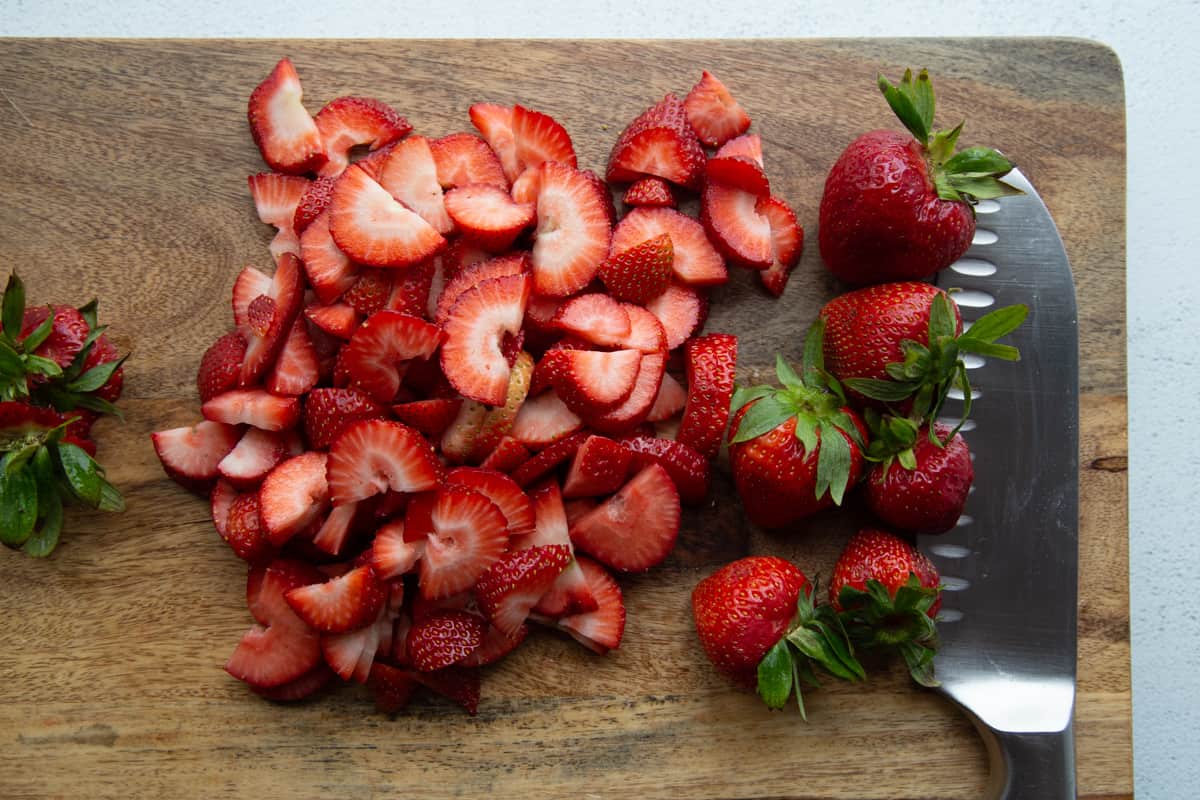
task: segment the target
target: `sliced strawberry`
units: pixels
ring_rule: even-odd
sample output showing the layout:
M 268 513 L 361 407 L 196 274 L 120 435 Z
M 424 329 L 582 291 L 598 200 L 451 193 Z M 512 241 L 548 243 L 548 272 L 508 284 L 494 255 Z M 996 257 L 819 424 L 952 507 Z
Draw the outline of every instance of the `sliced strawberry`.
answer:
M 246 310 L 246 327 L 240 330 L 247 342 L 247 350 L 243 361 L 240 382 L 241 386 L 253 386 L 271 367 L 284 345 L 303 306 L 304 278 L 302 266 L 298 258 L 290 253 L 284 253 L 280 258 L 269 289 L 266 293 L 252 299 Z M 255 307 L 255 303 L 268 307 L 269 311 L 261 322 L 251 318 L 250 310 Z
M 429 359 L 441 343 L 441 331 L 437 326 L 416 317 L 385 309 L 372 314 L 357 329 L 343 352 L 344 365 L 356 386 L 381 403 L 390 403 L 395 397 L 401 381 L 401 374 L 406 362 L 412 359 Z
M 285 58 L 277 63 L 272 72 L 251 94 L 248 105 L 248 119 L 253 138 L 267 164 L 275 171 L 292 174 L 300 174 L 320 169 L 327 159 L 319 131 L 314 121 L 302 104 L 302 89 L 299 77 L 290 60 Z
M 385 308 L 392 291 L 392 273 L 397 270 L 383 269 L 363 269 L 358 274 L 352 286 L 341 296 L 341 300 L 355 309 L 360 315 L 369 316 Z
M 607 495 L 614 493 L 625 483 L 633 455 L 632 451 L 617 442 L 602 436 L 589 436 L 576 452 L 562 490 L 564 498 Z
M 436 487 L 442 480 L 443 470 L 428 442 L 415 430 L 397 422 L 386 420 L 368 420 L 354 423 L 346 428 L 330 448 L 328 470 L 330 496 L 334 506 L 359 501 L 388 490 L 399 492 L 418 492 Z
M 440 443 L 441 454 L 449 463 L 459 464 L 466 463 L 475 450 L 475 443 L 482 428 L 483 423 L 489 413 L 487 406 L 474 400 L 462 400 L 457 415 L 443 434 Z
M 664 328 L 656 316 L 645 308 L 634 304 L 625 303 L 623 307 L 629 317 L 631 323 L 630 334 L 620 343 L 621 347 L 634 349 L 644 354 L 653 354 L 666 352 L 668 340 Z
M 396 145 L 395 143 L 381 147 L 377 150 L 370 152 L 356 162 L 356 165 L 360 167 L 368 177 L 378 182 L 384 164 L 390 156 L 392 151 Z
M 479 616 L 465 611 L 450 609 L 440 609 L 413 623 L 407 637 L 408 654 L 414 668 L 422 672 L 429 672 L 461 662 L 477 650 L 482 643 L 485 624 Z
M 702 193 L 700 219 L 712 242 L 725 257 L 744 267 L 759 270 L 768 268 L 772 264 L 771 230 L 769 220 L 757 211 L 758 196 L 744 190 L 721 184 L 709 182 Z
M 617 222 L 617 217 L 615 203 L 612 192 L 605 180 L 592 170 L 580 169 L 581 175 L 591 183 L 596 191 L 607 217 L 610 230 Z
M 328 211 L 324 211 L 308 225 L 300 236 L 300 254 L 308 280 L 320 301 L 326 304 L 334 303 L 357 282 L 359 269 L 337 245 L 330 232 L 330 216 Z
M 521 625 L 511 636 L 507 635 L 494 625 L 486 624 L 482 641 L 477 649 L 458 663 L 464 667 L 480 667 L 497 662 L 520 646 L 528 635 L 529 629 L 527 625 Z
M 405 523 L 397 520 L 383 526 L 377 531 L 371 550 L 373 568 L 380 577 L 386 579 L 396 578 L 413 571 L 424 552 L 424 540 L 410 542 L 405 540 L 404 531 Z
M 558 619 L 557 625 L 586 647 L 601 655 L 619 647 L 623 636 L 626 614 L 620 587 L 610 574 L 599 564 L 584 556 L 579 556 L 577 562 L 583 573 L 588 587 L 598 606 L 596 610 L 572 614 Z
M 357 421 L 384 418 L 386 410 L 363 393 L 354 389 L 342 388 L 318 388 L 311 391 L 304 399 L 304 432 L 310 448 L 318 449 L 328 449 L 347 426 Z
M 611 296 L 620 301 L 644 304 L 661 294 L 670 285 L 674 255 L 669 235 L 663 234 L 620 252 L 611 253 L 599 268 L 599 276 Z
M 639 470 L 652 463 L 657 463 L 665 469 L 678 490 L 681 502 L 687 505 L 697 505 L 703 503 L 708 497 L 711 484 L 711 471 L 708 459 L 686 443 L 668 439 L 643 436 L 633 436 L 620 439 L 622 445 L 633 452 L 632 469 Z
M 312 544 L 318 549 L 331 555 L 340 555 L 351 533 L 351 529 L 358 511 L 358 503 L 350 503 L 331 509 L 329 513 L 312 539 Z
M 504 333 L 514 336 L 519 332 L 532 282 L 528 273 L 486 280 L 466 291 L 456 300 L 445 327 L 446 339 L 441 352 L 441 364 L 446 377 L 460 393 L 467 397 L 489 405 L 503 405 L 506 397 L 511 368 L 501 348 Z
M 235 487 L 244 489 L 257 486 L 271 469 L 285 459 L 301 454 L 304 450 L 299 435 L 293 431 L 279 432 L 270 432 L 251 427 L 245 431 L 237 445 L 218 463 L 218 472 Z
M 326 453 L 309 452 L 282 462 L 269 473 L 263 483 L 259 493 L 260 507 L 263 523 L 273 544 L 279 546 L 320 518 L 329 506 L 329 489 L 326 478 Z
M 432 437 L 441 435 L 451 424 L 457 416 L 462 403 L 461 398 L 434 398 L 395 405 L 392 408 L 394 414 L 399 421 Z
M 492 451 L 480 464 L 480 468 L 493 470 L 507 474 L 511 473 L 522 464 L 526 462 L 531 456 L 527 448 L 513 436 L 507 435 L 500 440 Z
M 413 136 L 395 145 L 382 167 L 378 181 L 395 199 L 414 211 L 439 233 L 445 235 L 454 230 L 454 225 L 445 208 L 443 189 L 438 180 L 437 168 L 428 138 L 420 136 Z
M 563 503 L 568 528 L 574 525 L 576 521 L 585 515 L 599 505 L 599 501 L 594 498 L 588 497 L 570 499 Z
M 705 69 L 700 80 L 689 92 L 684 101 L 684 106 L 689 123 L 702 143 L 718 148 L 732 138 L 744 133 L 751 123 L 750 118 L 722 82 Z
M 381 623 L 391 624 L 385 610 L 381 610 L 375 622 L 347 632 L 336 634 L 327 634 L 320 637 L 320 650 L 327 664 L 344 680 L 354 680 L 360 683 L 365 683 L 370 675 L 383 633 Z
M 512 182 L 521 174 L 522 168 L 517 157 L 515 140 L 513 130 L 513 108 L 487 103 L 476 103 L 470 107 L 469 114 L 472 124 L 478 130 L 499 159 L 507 179 Z
M 709 334 L 688 340 L 685 346 L 687 365 L 689 394 L 678 437 L 679 441 L 692 447 L 711 460 L 717 455 L 727 425 L 734 384 L 737 356 L 737 337 L 730 334 Z
M 486 570 L 502 556 L 508 543 L 507 522 L 501 510 L 483 494 L 463 486 L 449 485 L 439 490 L 430 513 L 430 532 L 426 535 L 424 552 L 420 560 L 419 587 L 422 596 L 432 599 L 449 596 L 470 588 Z M 414 526 L 406 521 L 406 539 L 414 535 Z
M 276 260 L 285 252 L 300 255 L 299 237 L 294 228 L 294 218 L 297 207 L 309 184 L 308 178 L 276 173 L 261 173 L 248 177 L 248 185 L 260 221 L 275 227 L 277 232 L 269 247 L 270 252 Z
M 764 171 L 760 138 L 754 134 L 747 134 L 728 141 L 706 164 L 706 173 L 708 182 L 722 184 L 747 191 L 759 197 L 768 196 L 770 192 L 769 181 Z
M 260 564 L 272 560 L 277 554 L 277 550 L 268 537 L 261 520 L 259 499 L 257 493 L 252 492 L 237 496 L 228 509 L 223 538 L 239 558 L 251 564 Z
M 668 419 L 681 412 L 686 405 L 687 393 L 683 386 L 669 373 L 665 373 L 653 406 L 647 416 L 647 422 L 660 422 Z
M 304 628 L 293 628 L 282 625 L 272 625 L 266 628 L 256 625 L 244 634 L 224 668 L 232 676 L 257 688 L 274 688 L 298 679 L 311 670 L 320 662 L 320 636 Z
M 764 165 L 761 138 L 756 134 L 745 134 L 729 140 L 719 148 L 713 157 L 715 159 L 740 157 L 750 159 L 761 169 Z
M 337 675 L 325 664 L 320 661 L 316 666 L 298 678 L 281 685 L 267 688 L 250 685 L 251 690 L 263 698 L 275 702 L 297 702 L 313 696 L 332 682 Z
M 533 203 L 516 203 L 505 189 L 487 184 L 470 184 L 447 191 L 445 198 L 445 208 L 450 217 L 462 232 L 463 237 L 492 252 L 502 252 L 510 247 L 520 233 L 535 222 L 536 216 Z
M 434 158 L 438 180 L 442 187 L 446 189 L 473 184 L 488 184 L 508 191 L 509 183 L 500 160 L 486 142 L 473 134 L 465 133 L 456 133 L 430 142 L 430 148 Z
M 560 307 L 551 321 L 551 325 L 563 331 L 577 335 L 588 341 L 601 346 L 618 346 L 630 332 L 628 315 L 617 301 L 607 295 L 598 293 L 588 293 L 568 300 Z
M 625 572 L 644 571 L 662 562 L 671 551 L 678 535 L 680 516 L 679 495 L 667 472 L 656 463 L 643 469 L 617 493 L 575 523 L 570 532 L 573 544 L 613 569 Z
M 336 303 L 332 305 L 317 305 L 306 308 L 304 312 L 307 319 L 315 326 L 331 336 L 344 340 L 349 340 L 360 324 L 361 318 L 357 311 L 350 305 L 343 303 Z
M 543 361 L 547 366 L 555 392 L 572 412 L 581 416 L 602 414 L 621 404 L 629 397 L 635 386 L 643 355 L 633 348 L 608 352 L 580 350 L 554 350 L 547 353 Z
M 481 462 L 494 449 L 501 439 L 510 433 L 516 417 L 528 396 L 533 368 L 532 358 L 528 353 L 521 351 L 512 362 L 508 388 L 504 405 L 489 409 L 481 423 L 467 461 L 475 463 Z
M 474 591 L 480 607 L 491 623 L 507 635 L 513 635 L 528 617 L 532 608 L 571 561 L 571 550 L 565 544 L 532 547 L 510 553 L 499 560 L 480 576 Z
M 293 427 L 298 420 L 300 408 L 298 399 L 291 397 L 282 397 L 257 389 L 241 389 L 226 392 L 202 404 L 201 411 L 206 419 L 230 425 L 247 424 L 269 431 L 280 431 Z
M 151 433 L 153 446 L 166 474 L 182 486 L 197 493 L 206 494 L 218 476 L 218 465 L 238 443 L 241 434 L 237 427 L 206 420 L 193 425 Z
M 442 256 L 443 264 L 444 282 L 447 284 L 460 274 L 463 270 L 474 264 L 494 258 L 494 255 L 461 238 L 455 238 L 451 242 Z
M 480 671 L 474 668 L 466 668 L 460 665 L 455 665 L 429 673 L 413 672 L 414 677 L 421 684 L 465 709 L 470 716 L 475 716 L 477 713 L 481 690 Z
M 266 387 L 273 394 L 288 396 L 297 396 L 305 394 L 317 384 L 319 377 L 318 357 L 303 319 L 297 318 L 285 343 L 267 376 Z
M 375 701 L 377 709 L 384 713 L 393 714 L 407 705 L 418 683 L 409 671 L 382 663 L 376 662 L 371 667 L 367 684 Z
M 610 154 L 606 176 L 609 182 L 632 182 L 646 175 L 657 176 L 689 189 L 698 190 L 702 185 L 705 156 L 699 140 L 687 120 L 683 104 L 674 94 L 667 94 L 659 103 L 646 110 L 623 131 Z
M 613 232 L 611 252 L 619 252 L 665 233 L 670 236 L 674 254 L 672 269 L 677 279 L 685 283 L 696 285 L 722 284 L 728 282 L 728 274 L 722 257 L 710 242 L 701 223 L 673 209 L 641 207 L 633 209 L 622 220 Z
M 536 167 L 524 169 L 512 184 L 510 194 L 515 202 L 536 204 L 538 192 L 540 191 L 542 171 Z
M 296 206 L 293 216 L 292 227 L 297 235 L 301 235 L 328 207 L 332 197 L 332 191 L 337 179 L 333 177 L 318 177 L 308 183 Z
M 504 256 L 492 257 L 465 265 L 446 283 L 438 300 L 434 321 L 443 326 L 448 322 L 452 308 L 465 291 L 474 287 L 486 280 L 513 275 L 518 275 L 531 270 L 528 255 L 523 252 Z
M 445 484 L 463 486 L 478 492 L 496 504 L 506 519 L 509 538 L 525 536 L 535 529 L 535 517 L 532 502 L 522 489 L 508 475 L 483 468 L 465 467 L 458 467 L 448 471 Z
M 630 432 L 645 421 L 658 394 L 665 371 L 666 352 L 648 353 L 642 355 L 634 387 L 627 399 L 615 408 L 600 415 L 585 415 L 585 422 L 588 426 L 602 433 L 616 435 Z
M 564 127 L 549 115 L 515 104 L 512 110 L 512 130 L 517 161 L 523 170 L 534 168 L 547 161 L 557 162 L 573 168 L 577 166 L 577 159 L 570 137 Z
M 568 523 L 558 482 L 551 477 L 529 491 L 534 504 L 536 520 L 534 533 L 513 541 L 511 549 L 518 550 L 547 545 L 559 545 L 569 547 L 573 556 L 574 551 L 570 541 Z M 577 564 L 573 560 L 558 576 L 552 585 L 539 599 L 532 611 L 540 615 L 555 617 L 568 613 L 596 609 L 596 603 Z
M 588 435 L 584 432 L 578 432 L 559 439 L 548 445 L 529 460 L 516 469 L 511 476 L 518 485 L 524 488 L 537 481 L 571 458 Z
M 651 207 L 668 207 L 675 208 L 677 203 L 668 183 L 664 180 L 655 176 L 647 176 L 637 180 L 628 187 L 623 196 L 623 201 L 626 206 L 631 208 L 640 206 Z
M 210 504 L 211 518 L 218 533 L 224 541 L 228 539 L 228 516 L 230 508 L 240 495 L 237 489 L 230 482 L 218 478 L 210 493 Z
M 392 196 L 388 190 L 372 179 L 356 164 L 348 168 L 337 181 L 330 206 L 330 231 L 335 242 L 352 260 L 367 265 L 381 267 L 403 267 L 419 263 L 437 254 L 445 245 L 445 240 L 435 228 Z M 394 151 L 384 168 L 393 162 Z
M 271 277 L 252 266 L 247 266 L 240 271 L 235 281 L 232 292 L 232 307 L 235 325 L 238 331 L 244 338 L 248 338 L 251 332 L 249 325 L 249 308 L 252 302 L 262 295 L 270 296 L 273 282 Z
M 531 257 L 535 280 L 535 291 L 541 295 L 564 296 L 578 292 L 593 279 L 599 265 L 608 254 L 612 231 L 605 201 L 596 187 L 586 176 L 569 166 L 547 161 L 540 168 L 542 173 L 537 202 L 537 225 L 536 238 Z
M 405 136 L 413 129 L 407 120 L 388 105 L 374 98 L 347 96 L 334 99 L 318 112 L 314 119 L 322 140 L 328 160 L 320 170 L 321 176 L 336 176 L 341 174 L 349 164 L 349 153 L 353 147 L 367 145 L 372 152 Z
M 386 302 L 385 308 L 420 318 L 429 317 L 430 295 L 436 275 L 440 268 L 439 257 L 435 257 L 403 270 L 394 271 L 391 290 Z
M 781 296 L 792 271 L 799 261 L 803 246 L 803 232 L 792 209 L 781 198 L 769 197 L 758 200 L 757 210 L 770 222 L 773 261 L 768 269 L 759 273 L 760 280 L 767 291 L 776 297 Z
M 517 414 L 510 434 L 523 445 L 534 450 L 540 450 L 553 442 L 563 438 L 580 429 L 583 424 L 581 419 L 568 408 L 555 392 L 551 391 L 526 400 Z
M 343 575 L 324 582 L 292 589 L 285 594 L 285 599 L 294 612 L 310 627 L 324 633 L 342 633 L 360 628 L 375 621 L 386 597 L 387 587 L 375 574 L 370 566 L 362 566 L 351 570 Z
M 285 600 L 284 594 L 293 588 L 323 581 L 324 575 L 312 565 L 300 560 L 289 558 L 277 558 L 265 565 L 252 565 L 247 573 L 246 590 L 247 606 L 255 620 L 263 625 L 280 625 L 303 629 L 307 627 L 295 614 Z
M 218 395 L 237 387 L 246 350 L 246 342 L 240 333 L 233 331 L 217 339 L 205 352 L 201 359 L 197 377 L 197 388 L 202 403 Z
M 689 337 L 698 332 L 708 315 L 708 303 L 706 297 L 694 287 L 674 283 L 661 295 L 648 303 L 646 307 L 660 322 L 667 338 L 667 348 L 673 350 L 683 344 Z

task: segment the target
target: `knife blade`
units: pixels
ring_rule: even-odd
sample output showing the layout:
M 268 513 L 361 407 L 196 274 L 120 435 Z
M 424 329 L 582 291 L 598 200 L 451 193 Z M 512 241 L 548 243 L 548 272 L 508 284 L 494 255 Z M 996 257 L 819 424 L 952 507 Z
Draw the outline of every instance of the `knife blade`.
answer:
M 1025 323 L 1004 340 L 1022 352 L 1017 363 L 967 356 L 972 393 L 979 398 L 963 431 L 974 457 L 975 483 L 959 525 L 947 535 L 918 537 L 918 545 L 937 564 L 944 587 L 935 670 L 943 693 L 963 707 L 985 740 L 992 766 L 987 796 L 1005 798 L 1075 798 L 1075 778 L 1072 722 L 1075 696 L 1078 553 L 1078 341 L 1075 290 L 1067 257 L 1051 215 L 1029 181 L 1015 169 L 1004 179 L 1026 193 L 979 204 L 975 240 L 963 259 L 938 275 L 937 285 L 962 289 L 954 295 L 966 323 L 994 308 L 1023 302 L 1031 309 Z M 956 392 L 956 406 L 944 408 L 948 418 L 961 413 L 962 392 Z

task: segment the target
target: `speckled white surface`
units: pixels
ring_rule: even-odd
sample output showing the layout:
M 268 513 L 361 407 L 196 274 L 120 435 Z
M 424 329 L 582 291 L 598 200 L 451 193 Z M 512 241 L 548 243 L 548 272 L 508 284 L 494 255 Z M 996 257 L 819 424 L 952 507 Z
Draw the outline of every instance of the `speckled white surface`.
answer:
M 1200 615 L 1176 598 L 1190 584 L 1200 559 L 1200 539 L 1183 522 L 1200 468 L 1200 447 L 1193 418 L 1200 393 L 1200 357 L 1186 345 L 1200 300 L 1200 272 L 1195 265 L 1200 235 L 1195 219 L 1197 196 L 1189 154 L 1200 136 L 1200 106 L 1188 81 L 1200 72 L 1200 1 L 1061 3 L 1033 0 L 882 4 L 839 0 L 728 2 L 717 0 L 566 3 L 523 0 L 486 4 L 460 0 L 415 5 L 344 0 L 338 3 L 292 0 L 196 2 L 192 0 L 0 0 L 0 35 L 311 37 L 730 37 L 1058 35 L 1095 39 L 1114 47 L 1125 68 L 1128 120 L 1128 337 L 1130 416 L 1130 483 L 1135 762 L 1136 791 L 1143 800 L 1194 796 L 1200 777 L 1194 737 L 1200 729 Z

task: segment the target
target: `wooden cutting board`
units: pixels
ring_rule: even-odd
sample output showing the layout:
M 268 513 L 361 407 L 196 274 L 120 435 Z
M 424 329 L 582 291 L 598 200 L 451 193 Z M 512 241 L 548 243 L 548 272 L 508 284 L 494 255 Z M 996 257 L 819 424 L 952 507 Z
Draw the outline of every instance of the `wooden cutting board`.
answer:
M 1061 228 L 1079 288 L 1081 356 L 1081 542 L 1077 732 L 1079 793 L 1090 798 L 1128 797 L 1132 791 L 1127 584 L 1124 172 L 1124 102 L 1120 65 L 1111 50 L 1078 40 L 726 41 L 106 41 L 0 40 L 0 265 L 20 270 L 34 302 L 102 300 L 101 313 L 120 349 L 134 352 L 126 368 L 125 423 L 99 423 L 100 456 L 129 502 L 121 517 L 72 513 L 64 543 L 46 562 L 0 550 L 0 797 L 290 797 L 340 796 L 966 798 L 980 795 L 986 775 L 985 752 L 969 723 L 942 697 L 916 689 L 892 666 L 862 685 L 827 686 L 808 695 L 809 724 L 792 711 L 774 714 L 715 675 L 695 643 L 688 597 L 698 579 L 739 555 L 769 552 L 792 558 L 811 574 L 826 575 L 856 516 L 827 514 L 782 533 L 765 534 L 745 526 L 724 465 L 719 465 L 712 505 L 686 513 L 679 546 L 667 564 L 644 577 L 623 579 L 630 620 L 621 650 L 603 659 L 542 630 L 513 657 L 487 672 L 477 718 L 425 696 L 394 720 L 376 713 L 364 689 L 348 687 L 294 708 L 263 702 L 220 669 L 250 620 L 243 598 L 245 570 L 213 532 L 206 504 L 163 478 L 147 434 L 199 418 L 193 378 L 202 349 L 230 326 L 229 291 L 243 264 L 268 265 L 269 229 L 255 220 L 244 177 L 263 168 L 244 122 L 246 97 L 281 55 L 290 55 L 302 75 L 309 109 L 347 92 L 374 95 L 398 108 L 426 136 L 470 129 L 466 110 L 473 101 L 520 102 L 553 114 L 573 135 L 582 166 L 601 170 L 622 126 L 669 90 L 684 94 L 705 67 L 724 78 L 754 119 L 774 191 L 795 206 L 811 242 L 782 301 L 768 299 L 741 270 L 715 295 L 708 329 L 741 335 L 741 378 L 764 372 L 777 350 L 796 358 L 803 329 L 838 287 L 825 275 L 813 242 L 823 176 L 847 141 L 868 128 L 896 126 L 874 86 L 875 74 L 928 65 L 935 77 L 943 126 L 969 116 L 963 144 L 990 144 L 1012 155 L 1043 195 Z

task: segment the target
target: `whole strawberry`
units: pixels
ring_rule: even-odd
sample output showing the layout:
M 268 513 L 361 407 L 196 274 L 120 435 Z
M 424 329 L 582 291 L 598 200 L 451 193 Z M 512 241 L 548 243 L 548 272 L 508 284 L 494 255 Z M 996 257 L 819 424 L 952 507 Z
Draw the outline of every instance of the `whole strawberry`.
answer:
M 855 645 L 866 648 L 901 652 L 914 679 L 924 686 L 936 686 L 932 664 L 937 644 L 934 620 L 941 605 L 939 573 L 933 563 L 908 542 L 891 533 L 877 529 L 862 529 L 850 539 L 836 562 L 829 589 L 830 602 Z
M 948 426 L 940 423 L 919 428 L 912 421 L 888 416 L 871 426 L 873 434 L 867 458 L 876 462 L 867 475 L 865 493 L 868 506 L 880 520 L 898 529 L 915 533 L 943 533 L 953 528 L 962 514 L 974 476 L 969 449 L 963 437 Z
M 972 241 L 975 228 L 973 204 L 979 200 L 1020 193 L 997 179 L 1012 170 L 1012 163 L 992 149 L 976 147 L 953 153 L 963 124 L 948 131 L 933 131 L 934 93 L 927 71 L 922 71 L 915 80 L 907 70 L 898 88 L 880 74 L 877 85 L 912 137 L 888 129 L 865 133 L 847 147 L 828 174 L 819 212 L 819 246 L 823 261 L 832 273 L 848 283 L 861 284 L 921 278 L 948 266 L 962 256 Z
M 737 389 L 731 405 L 736 411 L 729 431 L 731 472 L 749 519 L 756 525 L 769 528 L 782 527 L 836 503 L 840 504 L 846 489 L 856 483 L 863 475 L 867 430 L 856 412 L 849 408 L 839 386 L 824 372 L 821 343 L 823 324 L 820 320 L 811 328 L 806 341 L 802 373 L 798 376 L 781 357 L 777 357 L 777 374 L 783 388 L 764 386 Z
M 804 574 L 792 564 L 777 557 L 753 556 L 730 563 L 703 580 L 695 588 L 692 595 L 693 616 L 701 645 L 718 671 L 743 687 L 756 689 L 770 708 L 782 708 L 794 690 L 803 716 L 804 712 L 798 677 L 811 679 L 814 662 L 835 676 L 852 681 L 866 677 L 828 606 L 814 607 L 811 598 L 813 589 Z

